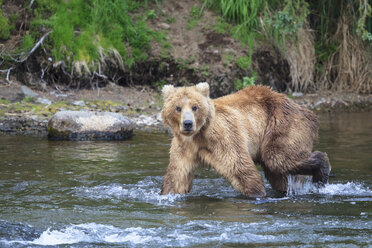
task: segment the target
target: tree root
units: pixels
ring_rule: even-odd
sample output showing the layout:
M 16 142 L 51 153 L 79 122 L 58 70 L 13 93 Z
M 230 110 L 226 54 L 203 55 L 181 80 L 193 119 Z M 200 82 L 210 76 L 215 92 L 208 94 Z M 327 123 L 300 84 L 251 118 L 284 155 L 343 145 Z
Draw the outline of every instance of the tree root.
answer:
M 10 81 L 10 72 L 14 69 L 16 69 L 18 65 L 23 63 L 36 51 L 38 47 L 42 45 L 45 39 L 52 31 L 48 31 L 50 32 L 45 33 L 35 45 L 28 53 L 23 59 L 16 58 L 16 59 L 12 56 L 8 54 L 7 56 L 12 59 L 15 64 L 14 64 L 9 68 L 5 70 L 0 70 L 2 72 L 7 72 L 6 79 L 6 80 L 9 84 L 13 83 Z M 42 71 L 42 74 L 41 81 L 43 81 L 44 71 Z M 21 54 L 20 57 L 22 56 Z

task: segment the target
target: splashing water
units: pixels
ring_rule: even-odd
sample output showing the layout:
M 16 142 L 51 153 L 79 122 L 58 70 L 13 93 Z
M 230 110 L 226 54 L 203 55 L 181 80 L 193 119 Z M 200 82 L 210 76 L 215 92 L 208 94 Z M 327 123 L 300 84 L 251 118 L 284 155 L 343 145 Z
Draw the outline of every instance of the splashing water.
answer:
M 191 197 L 199 197 L 204 196 L 223 199 L 227 197 L 234 197 L 239 195 L 239 192 L 235 191 L 223 178 L 207 179 L 195 179 L 193 188 L 191 192 L 187 194 L 174 194 L 160 195 L 161 181 L 163 177 L 146 177 L 145 179 L 140 181 L 135 184 L 118 184 L 100 185 L 92 187 L 76 187 L 73 194 L 77 197 L 83 197 L 98 200 L 107 199 L 115 201 L 116 200 L 124 200 L 132 202 L 144 202 L 156 205 L 167 206 L 173 206 L 185 199 Z M 210 190 L 214 188 L 218 188 L 218 191 Z
M 307 176 L 299 175 L 288 175 L 287 179 L 288 183 L 287 196 L 296 195 L 302 195 L 307 194 L 312 192 L 315 186 L 312 184 L 311 177 Z
M 1 241 L 4 243 L 11 244 L 36 245 L 47 246 L 51 245 L 82 244 L 97 244 L 101 243 L 129 245 L 138 247 L 179 246 L 183 247 L 197 244 L 213 242 L 241 240 L 240 241 L 260 243 L 275 239 L 274 235 L 261 234 L 262 230 L 259 228 L 255 231 L 244 231 L 244 229 L 254 228 L 258 227 L 256 223 L 247 224 L 233 223 L 229 223 L 225 224 L 217 221 L 191 221 L 181 225 L 177 224 L 172 227 L 155 227 L 151 228 L 131 227 L 122 229 L 113 226 L 93 223 L 88 223 L 75 225 L 73 224 L 60 229 L 53 229 L 49 228 L 40 235 L 40 237 L 30 241 Z M 196 239 L 194 233 L 198 233 L 199 237 Z M 218 234 L 213 237 L 209 236 L 212 234 Z
M 327 184 L 323 186 L 317 186 L 312 183 L 312 179 L 310 176 L 294 175 L 288 175 L 288 185 L 287 196 L 299 195 L 314 194 L 319 194 L 333 196 L 333 195 L 344 196 L 372 196 L 372 190 L 368 187 L 360 183 L 351 182 L 343 183 Z
M 92 187 L 80 187 L 75 189 L 75 195 L 78 197 L 84 197 L 99 200 L 103 199 L 120 200 L 128 200 L 134 202 L 145 202 L 154 204 L 159 205 L 172 205 L 176 202 L 185 197 L 184 195 L 176 194 L 160 195 L 160 181 L 161 177 L 152 178 L 148 177 L 143 180 L 135 184 L 126 184 L 122 185 L 120 184 L 100 185 Z

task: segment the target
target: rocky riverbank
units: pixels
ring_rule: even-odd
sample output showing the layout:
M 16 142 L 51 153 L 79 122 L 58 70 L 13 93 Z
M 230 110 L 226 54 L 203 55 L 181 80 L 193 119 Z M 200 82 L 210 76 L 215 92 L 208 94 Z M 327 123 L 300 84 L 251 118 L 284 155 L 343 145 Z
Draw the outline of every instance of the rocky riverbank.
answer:
M 135 125 L 135 130 L 158 131 L 163 131 L 165 130 L 161 123 L 160 111 L 161 109 L 161 97 L 158 92 L 146 87 L 140 88 L 126 88 L 115 85 L 108 86 L 99 90 L 84 90 L 64 92 L 57 92 L 51 89 L 43 91 L 34 90 L 20 84 L 15 83 L 11 85 L 0 85 L 0 134 L 8 134 L 47 135 L 48 122 L 55 113 L 68 110 L 77 111 L 110 112 L 120 114 L 129 118 Z
M 140 130 L 154 132 L 166 132 L 167 129 L 162 125 L 160 113 L 162 104 L 160 93 L 156 90 L 148 88 L 126 88 L 114 85 L 103 88 L 99 91 L 95 90 L 82 90 L 73 92 L 59 93 L 51 90 L 41 91 L 35 91 L 19 84 L 12 85 L 0 85 L 0 134 L 13 134 L 36 135 L 47 136 L 47 131 L 48 121 L 57 112 L 66 110 L 81 111 L 109 112 L 118 113 L 130 118 L 135 125 L 135 130 Z M 368 111 L 372 110 L 372 95 L 364 95 L 329 92 L 324 92 L 317 94 L 295 94 L 288 96 L 298 103 L 318 113 L 340 111 Z
M 0 116 L 0 134 L 10 134 L 14 135 L 19 134 L 26 135 L 30 135 L 47 136 L 49 130 L 47 130 L 49 118 L 40 116 L 30 115 L 26 114 L 22 115 L 10 115 Z M 135 124 L 135 129 L 144 131 L 153 132 L 166 132 L 167 129 L 163 126 L 159 118 L 160 114 L 152 115 L 141 115 L 137 114 L 130 118 Z

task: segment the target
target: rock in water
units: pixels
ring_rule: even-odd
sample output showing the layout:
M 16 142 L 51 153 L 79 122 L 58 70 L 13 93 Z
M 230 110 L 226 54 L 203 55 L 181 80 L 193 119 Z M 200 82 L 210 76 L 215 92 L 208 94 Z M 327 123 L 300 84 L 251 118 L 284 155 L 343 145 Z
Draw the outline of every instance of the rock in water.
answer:
M 48 138 L 52 140 L 72 140 L 76 141 L 87 140 L 123 140 L 131 137 L 133 133 L 134 123 L 128 118 L 120 114 L 108 112 L 99 112 L 77 111 L 60 111 L 53 116 L 49 121 L 48 126 Z

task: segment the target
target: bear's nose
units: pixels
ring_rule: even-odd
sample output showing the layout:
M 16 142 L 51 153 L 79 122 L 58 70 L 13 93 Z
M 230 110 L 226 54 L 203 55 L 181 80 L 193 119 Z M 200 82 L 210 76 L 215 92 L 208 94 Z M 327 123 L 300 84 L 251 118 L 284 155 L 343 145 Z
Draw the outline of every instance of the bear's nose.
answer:
M 185 120 L 183 123 L 184 128 L 186 131 L 190 131 L 192 129 L 193 123 L 191 120 Z

